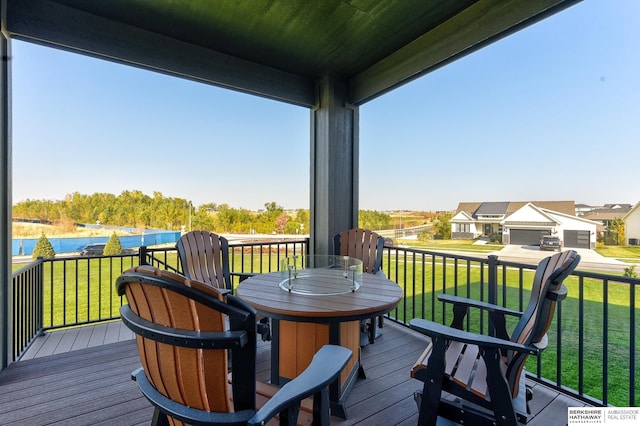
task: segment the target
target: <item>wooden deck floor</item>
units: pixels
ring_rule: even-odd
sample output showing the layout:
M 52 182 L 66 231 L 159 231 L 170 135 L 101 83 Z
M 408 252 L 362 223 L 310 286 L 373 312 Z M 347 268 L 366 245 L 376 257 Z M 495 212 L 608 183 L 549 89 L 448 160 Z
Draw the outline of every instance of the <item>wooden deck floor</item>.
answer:
M 79 330 L 50 333 L 37 342 L 22 360 L 11 365 L 0 373 L 0 425 L 148 425 L 152 414 L 151 406 L 140 393 L 135 382 L 130 380 L 130 374 L 139 364 L 135 343 L 118 322 L 113 324 Z M 410 367 L 424 348 L 426 339 L 405 328 L 387 322 L 382 336 L 372 345 L 362 349 L 362 361 L 368 379 L 357 381 L 347 399 L 347 420 L 332 418 L 333 425 L 414 425 L 417 421 L 417 409 L 412 397 L 413 392 L 419 387 L 419 382 L 409 378 Z M 583 403 L 536 384 L 531 408 L 535 416 L 529 424 L 535 426 L 567 425 L 567 407 L 583 406 Z M 259 380 L 268 380 L 270 351 L 268 345 L 261 344 L 258 353 Z

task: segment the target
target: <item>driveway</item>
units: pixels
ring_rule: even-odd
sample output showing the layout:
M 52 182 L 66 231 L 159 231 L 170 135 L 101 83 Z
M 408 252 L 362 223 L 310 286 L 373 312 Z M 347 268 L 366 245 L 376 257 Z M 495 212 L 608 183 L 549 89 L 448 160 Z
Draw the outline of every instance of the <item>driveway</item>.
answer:
M 631 266 L 631 264 L 620 261 L 616 259 L 605 257 L 593 250 L 576 248 L 575 250 L 582 257 L 577 269 L 590 270 L 594 270 L 620 273 L 624 272 L 624 268 Z M 536 264 L 542 259 L 556 253 L 551 251 L 541 251 L 538 246 L 530 246 L 508 245 L 501 250 L 490 253 L 498 256 L 499 259 L 507 261 Z

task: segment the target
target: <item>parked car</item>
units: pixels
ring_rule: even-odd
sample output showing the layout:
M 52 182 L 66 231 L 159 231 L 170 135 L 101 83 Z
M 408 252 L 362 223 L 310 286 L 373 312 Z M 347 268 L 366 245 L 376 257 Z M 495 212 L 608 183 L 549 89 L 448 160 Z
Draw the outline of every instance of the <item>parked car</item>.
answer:
M 390 246 L 394 245 L 394 242 L 392 238 L 384 238 L 384 245 L 386 246 Z
M 80 255 L 83 256 L 102 256 L 103 254 L 104 249 L 106 245 L 105 243 L 93 243 L 87 245 L 80 251 Z
M 540 241 L 540 250 L 555 250 L 562 251 L 562 242 L 559 237 L 553 236 L 543 236 Z

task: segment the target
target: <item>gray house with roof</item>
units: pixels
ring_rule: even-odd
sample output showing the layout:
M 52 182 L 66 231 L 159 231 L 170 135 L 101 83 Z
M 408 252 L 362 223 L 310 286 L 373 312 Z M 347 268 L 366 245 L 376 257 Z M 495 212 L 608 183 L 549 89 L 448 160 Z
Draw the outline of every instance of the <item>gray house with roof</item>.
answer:
M 562 241 L 564 247 L 581 248 L 595 248 L 597 222 L 575 216 L 574 201 L 526 201 L 524 202 L 494 202 L 460 203 L 454 215 L 450 221 L 452 228 L 452 239 L 474 239 L 480 237 L 499 237 L 504 244 L 525 245 L 538 245 L 542 235 L 551 235 L 558 236 Z

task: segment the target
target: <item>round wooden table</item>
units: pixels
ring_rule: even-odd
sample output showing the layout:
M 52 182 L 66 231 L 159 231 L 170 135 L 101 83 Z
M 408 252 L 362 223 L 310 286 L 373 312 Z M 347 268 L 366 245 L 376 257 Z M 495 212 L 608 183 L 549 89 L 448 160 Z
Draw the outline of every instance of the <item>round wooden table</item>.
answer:
M 402 289 L 395 283 L 380 275 L 362 274 L 362 284 L 356 292 L 346 291 L 341 294 L 317 294 L 313 295 L 290 292 L 280 286 L 284 278 L 280 271 L 266 274 L 258 274 L 241 282 L 236 291 L 237 295 L 256 309 L 258 313 L 272 318 L 271 383 L 281 385 L 295 377 L 308 366 L 313 356 L 321 346 L 328 343 L 342 345 L 352 350 L 353 356 L 350 362 L 343 371 L 340 381 L 330 387 L 330 400 L 333 414 L 346 419 L 344 400 L 357 377 L 365 377 L 360 361 L 360 320 L 379 316 L 392 310 L 398 305 L 403 295 Z M 314 268 L 305 270 L 306 280 L 314 280 Z M 320 283 L 323 278 L 319 271 L 315 278 Z

